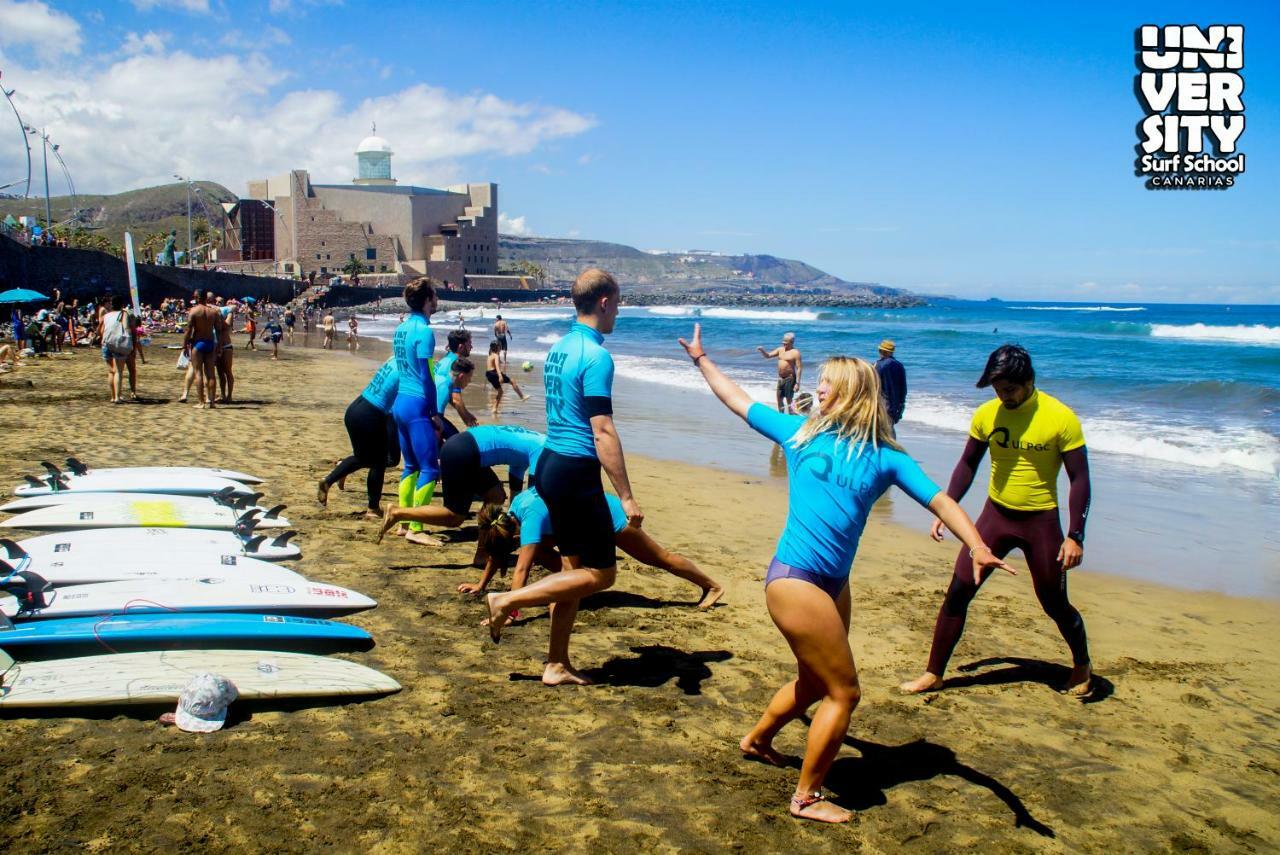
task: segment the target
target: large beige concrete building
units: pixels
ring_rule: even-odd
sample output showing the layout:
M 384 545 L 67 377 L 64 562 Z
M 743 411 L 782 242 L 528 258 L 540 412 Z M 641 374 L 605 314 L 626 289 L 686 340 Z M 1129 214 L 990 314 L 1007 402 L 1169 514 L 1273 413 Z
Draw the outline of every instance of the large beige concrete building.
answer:
M 390 171 L 391 146 L 384 139 L 372 134 L 357 147 L 358 175 L 350 185 L 312 184 L 307 170 L 294 170 L 282 176 L 248 182 L 248 199 L 265 201 L 274 211 L 274 257 L 279 271 L 297 274 L 340 272 L 353 256 L 372 272 L 431 276 L 456 288 L 463 286 L 466 276 L 494 277 L 498 271 L 498 199 L 496 183 L 463 184 L 438 189 L 398 185 Z

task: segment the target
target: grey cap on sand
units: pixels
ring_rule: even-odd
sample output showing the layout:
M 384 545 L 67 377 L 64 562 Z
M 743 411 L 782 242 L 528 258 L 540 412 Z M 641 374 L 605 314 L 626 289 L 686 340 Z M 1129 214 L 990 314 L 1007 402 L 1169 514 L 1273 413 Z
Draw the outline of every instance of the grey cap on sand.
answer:
M 182 731 L 206 733 L 217 731 L 223 727 L 229 705 L 238 697 L 238 690 L 231 681 L 210 673 L 203 673 L 194 677 L 181 692 L 175 714 L 175 723 Z

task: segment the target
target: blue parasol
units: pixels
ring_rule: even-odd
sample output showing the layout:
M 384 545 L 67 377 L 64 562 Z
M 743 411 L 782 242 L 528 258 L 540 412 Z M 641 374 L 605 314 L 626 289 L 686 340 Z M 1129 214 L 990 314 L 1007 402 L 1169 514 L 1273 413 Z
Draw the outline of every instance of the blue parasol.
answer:
M 30 289 L 18 288 L 0 292 L 0 304 L 11 304 L 33 302 L 46 301 L 51 299 L 45 295 Z
M 251 296 L 247 296 L 242 298 L 242 302 L 251 304 L 256 303 L 256 299 Z

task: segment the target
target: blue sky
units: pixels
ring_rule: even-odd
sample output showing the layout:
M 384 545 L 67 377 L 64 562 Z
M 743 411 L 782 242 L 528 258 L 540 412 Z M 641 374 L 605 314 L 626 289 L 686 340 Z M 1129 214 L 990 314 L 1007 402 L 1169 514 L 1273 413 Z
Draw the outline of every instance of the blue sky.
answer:
M 176 172 L 220 181 L 239 193 L 248 179 L 300 166 L 322 183 L 351 180 L 354 147 L 375 118 L 398 154 L 392 165 L 402 183 L 497 180 L 506 227 L 540 235 L 592 237 L 647 248 L 757 252 L 802 259 L 844 278 L 960 296 L 1103 301 L 1280 302 L 1280 144 L 1276 143 L 1279 13 L 1274 4 L 1106 4 L 1028 11 L 1023 4 L 897 9 L 840 4 L 676 3 L 324 3 L 282 0 L 251 4 L 198 0 L 106 4 L 0 0 L 0 70 L 25 118 L 49 126 L 82 190 L 108 192 L 160 182 Z M 1133 29 L 1144 23 L 1244 23 L 1247 173 L 1229 191 L 1147 191 L 1132 173 L 1139 107 L 1133 96 Z M 0 185 L 19 170 L 19 140 L 0 114 Z

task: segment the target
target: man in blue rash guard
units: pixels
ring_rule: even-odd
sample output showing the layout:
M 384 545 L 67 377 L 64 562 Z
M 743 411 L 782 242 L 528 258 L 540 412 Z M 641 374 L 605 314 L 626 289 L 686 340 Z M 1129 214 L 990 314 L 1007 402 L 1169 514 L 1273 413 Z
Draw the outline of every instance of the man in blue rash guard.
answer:
M 437 310 L 438 304 L 434 283 L 427 277 L 420 277 L 407 284 L 403 293 L 409 315 L 397 328 L 393 337 L 393 352 L 400 386 L 391 411 L 396 421 L 404 464 L 399 489 L 399 504 L 404 507 L 419 507 L 430 503 L 439 475 L 438 451 L 443 425 L 436 406 L 436 393 L 433 372 L 434 335 L 429 324 L 429 317 Z M 410 523 L 406 541 L 418 544 L 440 546 L 439 542 L 423 533 L 422 523 Z
M 347 408 L 344 421 L 352 445 L 352 454 L 339 462 L 331 473 L 319 482 L 317 498 L 321 505 L 326 505 L 330 488 L 361 468 L 369 468 L 367 479 L 368 507 L 365 515 L 367 519 L 382 520 L 381 498 L 386 468 L 398 462 L 400 455 L 396 422 L 390 412 L 398 390 L 398 379 L 394 357 L 390 357 L 378 370 L 362 392 Z
M 601 481 L 601 467 L 607 473 L 631 525 L 640 528 L 644 517 L 631 491 L 623 451 L 612 418 L 613 359 L 603 345 L 604 336 L 612 332 L 618 318 L 620 290 L 615 278 L 601 269 L 587 269 L 577 278 L 571 292 L 578 318 L 567 334 L 551 348 L 543 367 L 546 397 L 547 441 L 534 475 L 534 483 L 547 505 L 557 543 L 573 568 L 516 591 L 486 596 L 490 634 L 496 644 L 513 610 L 552 603 L 550 652 L 542 680 L 546 685 L 585 684 L 590 681 L 570 666 L 568 644 L 580 598 L 612 586 L 616 576 L 614 528 Z

